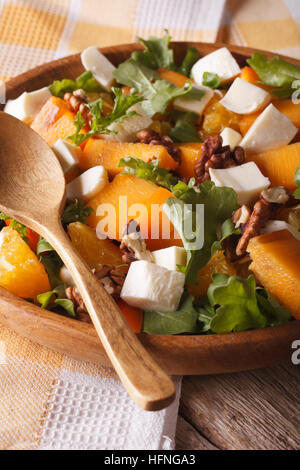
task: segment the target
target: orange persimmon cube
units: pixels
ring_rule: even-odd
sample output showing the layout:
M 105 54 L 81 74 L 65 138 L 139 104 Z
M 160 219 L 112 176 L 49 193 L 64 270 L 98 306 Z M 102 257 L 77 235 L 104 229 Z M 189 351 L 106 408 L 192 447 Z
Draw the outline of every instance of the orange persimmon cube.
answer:
M 0 233 L 0 285 L 12 293 L 20 297 L 34 299 L 40 294 L 51 290 L 48 277 L 43 265 L 18 232 L 10 227 L 4 227 Z
M 295 189 L 295 181 L 294 179 L 296 170 L 300 164 L 300 143 L 296 143 L 257 154 L 246 156 L 246 162 L 252 161 L 255 162 L 263 174 L 270 179 L 272 186 L 284 186 L 290 189 Z
M 176 145 L 181 151 L 181 162 L 176 170 L 179 175 L 184 178 L 189 178 L 194 177 L 194 168 L 196 163 L 201 156 L 201 151 L 202 143 L 181 143 Z
M 75 126 L 73 121 L 75 120 L 75 114 L 69 110 L 67 104 L 63 99 L 53 96 L 45 103 L 45 104 L 32 122 L 31 127 L 34 130 L 51 146 L 59 139 L 63 139 L 75 133 Z
M 121 299 L 117 302 L 117 303 L 120 309 L 127 321 L 129 325 L 135 333 L 140 333 L 142 329 L 143 321 L 143 313 L 141 309 L 129 305 Z
M 114 176 L 124 170 L 124 169 L 118 166 L 120 159 L 128 157 L 134 157 L 147 162 L 157 159 L 159 160 L 158 166 L 169 170 L 173 170 L 177 168 L 178 164 L 170 155 L 165 147 L 161 145 L 149 145 L 141 143 L 133 143 L 113 142 L 102 139 L 97 139 L 89 138 L 80 157 L 79 165 L 82 170 L 86 170 L 94 166 L 103 165 L 110 175 Z
M 161 79 L 167 80 L 168 81 L 178 87 L 182 87 L 187 83 L 191 81 L 192 80 L 187 77 L 177 72 L 170 70 L 166 68 L 159 68 L 157 71 Z
M 251 239 L 248 245 L 248 251 L 252 260 L 252 263 L 249 268 L 254 274 L 260 283 L 266 288 L 268 292 L 278 300 L 296 319 L 300 319 L 300 243 L 287 229 L 258 236 Z

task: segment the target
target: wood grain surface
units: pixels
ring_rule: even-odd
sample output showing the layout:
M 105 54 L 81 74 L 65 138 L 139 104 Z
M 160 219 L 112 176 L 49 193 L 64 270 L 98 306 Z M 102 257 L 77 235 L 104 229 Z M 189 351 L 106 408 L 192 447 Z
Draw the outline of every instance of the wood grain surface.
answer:
M 179 415 L 176 433 L 176 449 L 211 450 L 299 450 L 300 446 L 300 367 L 287 362 L 280 365 L 254 371 L 220 376 L 184 377 L 183 381 Z
M 175 336 L 140 335 L 140 340 L 153 357 L 169 374 L 218 374 L 264 367 L 289 358 L 292 341 L 300 338 L 300 321 L 294 321 L 282 326 L 227 335 Z M 93 326 L 73 320 L 41 309 L 9 294 L 2 289 L 0 293 L 0 322 L 32 340 L 73 357 L 105 365 L 110 364 Z M 25 91 L 31 91 L 47 85 L 55 79 L 74 78 L 83 71 L 79 54 L 42 65 L 11 80 L 6 84 L 7 98 L 15 98 Z M 131 52 L 142 47 L 136 44 L 129 44 L 102 49 L 103 53 L 116 65 L 130 56 Z M 220 47 L 225 44 L 186 43 L 173 43 L 176 60 L 181 60 L 187 48 L 190 44 L 197 48 L 202 55 L 209 53 Z M 246 58 L 250 56 L 254 49 L 226 45 L 234 54 L 240 65 L 244 65 Z M 299 65 L 300 61 L 286 59 Z M 267 52 L 268 57 L 273 54 Z

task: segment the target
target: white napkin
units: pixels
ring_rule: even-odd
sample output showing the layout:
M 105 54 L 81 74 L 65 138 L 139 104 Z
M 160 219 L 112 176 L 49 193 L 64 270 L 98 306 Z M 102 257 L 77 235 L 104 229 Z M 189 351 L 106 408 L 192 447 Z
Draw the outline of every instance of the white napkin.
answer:
M 158 412 L 152 412 L 141 410 L 130 398 L 115 374 L 107 368 L 103 368 L 99 376 L 99 368 L 95 366 L 95 374 L 91 373 L 87 374 L 84 368 L 84 363 L 65 358 L 61 373 L 49 402 L 45 415 L 39 450 L 173 450 L 179 401 L 181 385 L 181 377 L 175 377 L 174 381 L 176 388 L 176 400 L 167 408 Z M 107 377 L 103 377 L 106 373 Z

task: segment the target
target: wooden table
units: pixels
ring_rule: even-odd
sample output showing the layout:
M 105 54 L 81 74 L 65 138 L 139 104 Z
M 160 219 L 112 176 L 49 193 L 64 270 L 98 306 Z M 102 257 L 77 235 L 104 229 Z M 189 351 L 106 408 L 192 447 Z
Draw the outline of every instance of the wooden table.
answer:
M 176 435 L 176 450 L 227 450 L 299 450 L 300 446 L 300 366 L 294 366 L 289 363 L 255 371 L 219 376 L 210 376 L 184 377 L 182 385 L 182 391 Z

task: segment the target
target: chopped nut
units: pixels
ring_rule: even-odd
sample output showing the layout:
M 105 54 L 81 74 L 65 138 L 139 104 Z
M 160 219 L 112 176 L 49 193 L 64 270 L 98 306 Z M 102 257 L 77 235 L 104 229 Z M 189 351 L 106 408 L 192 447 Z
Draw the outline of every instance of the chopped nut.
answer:
M 290 195 L 288 190 L 282 186 L 276 186 L 269 188 L 262 191 L 261 196 L 264 200 L 270 203 L 281 204 L 285 204 L 288 202 Z
M 69 108 L 72 112 L 76 113 L 80 112 L 82 115 L 86 123 L 86 125 L 89 125 L 89 123 L 92 119 L 92 115 L 87 105 L 87 99 L 85 91 L 81 89 L 77 89 L 79 90 L 76 90 L 72 93 L 69 92 L 64 94 L 64 99 L 67 103 Z
M 235 228 L 238 228 L 243 225 L 247 223 L 250 217 L 251 213 L 250 209 L 245 205 L 243 205 L 243 206 L 235 211 L 232 217 L 232 220 L 235 225 Z
M 151 129 L 144 129 L 137 132 L 136 136 L 138 140 L 142 143 L 152 145 L 161 145 L 165 147 L 171 156 L 176 162 L 180 163 L 181 159 L 181 152 L 179 148 L 175 147 L 172 139 L 168 136 L 161 136 L 155 131 Z
M 147 248 L 145 240 L 141 237 L 139 225 L 134 220 L 130 220 L 123 231 L 123 235 L 120 247 L 122 254 L 122 258 L 123 262 L 129 264 L 133 261 L 140 260 L 145 260 L 151 262 L 155 262 L 152 254 Z
M 201 147 L 201 156 L 195 165 L 194 170 L 196 184 L 200 184 L 205 181 L 210 179 L 209 168 L 220 169 L 228 168 L 242 164 L 245 160 L 244 150 L 240 147 L 236 147 L 232 152 L 229 146 L 222 146 L 223 140 L 220 134 L 206 138 Z
M 270 217 L 272 212 L 272 205 L 262 198 L 258 201 L 257 201 L 253 208 L 253 210 L 249 219 L 245 226 L 243 233 L 238 243 L 236 248 L 236 252 L 237 256 L 241 256 L 246 254 L 247 249 L 250 239 L 260 234 L 260 229 L 265 225 L 267 221 Z
M 67 287 L 65 293 L 67 298 L 73 302 L 74 304 L 77 315 L 82 314 L 86 314 L 88 313 L 83 300 L 77 288 L 78 287 Z

